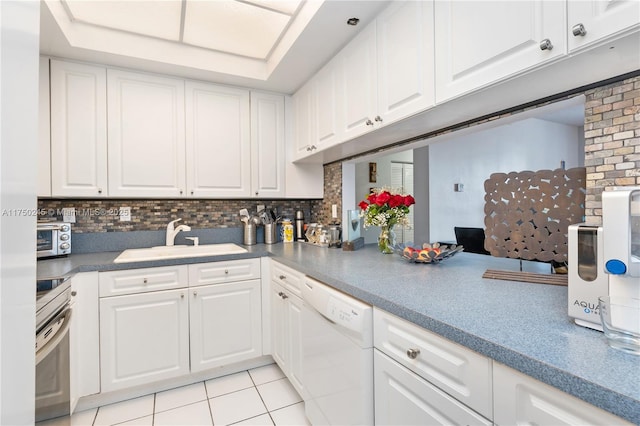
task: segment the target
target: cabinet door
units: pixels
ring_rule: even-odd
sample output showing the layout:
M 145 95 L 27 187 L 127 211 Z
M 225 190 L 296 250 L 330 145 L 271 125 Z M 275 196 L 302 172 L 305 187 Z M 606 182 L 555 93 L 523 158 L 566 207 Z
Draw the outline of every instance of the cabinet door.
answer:
M 109 195 L 114 196 L 155 197 L 183 197 L 185 185 L 184 80 L 108 69 L 108 124 Z
M 39 135 L 38 143 L 37 182 L 37 197 L 51 197 L 51 152 L 50 129 L 50 90 L 49 67 L 49 58 L 41 57 L 39 61 Z
M 302 348 L 302 314 L 303 300 L 285 291 L 287 306 L 287 333 L 289 337 L 288 341 L 289 349 L 289 367 L 287 376 L 294 387 L 299 394 L 304 397 L 304 388 L 302 378 L 302 359 L 303 355 Z
M 100 348 L 102 393 L 180 376 L 189 373 L 189 304 L 186 296 L 188 291 L 184 289 L 102 298 L 100 302 Z
M 251 150 L 252 196 L 261 197 L 283 197 L 285 193 L 284 182 L 285 163 L 284 114 L 284 96 L 255 92 L 251 92 Z
M 299 159 L 303 158 L 313 153 L 312 142 L 315 133 L 314 126 L 314 111 L 313 106 L 314 98 L 313 93 L 314 85 L 313 81 L 310 81 L 296 92 L 292 97 L 294 126 L 294 135 L 295 143 L 293 144 L 295 148 L 294 158 Z
M 570 51 L 576 50 L 611 37 L 615 37 L 633 31 L 637 31 L 640 26 L 640 3 L 636 0 L 620 0 L 616 1 L 596 0 L 568 0 L 568 46 Z M 579 24 L 584 28 L 584 32 L 579 31 Z
M 226 365 L 245 360 L 258 357 L 262 355 L 261 291 L 260 280 L 249 281 L 190 288 L 190 313 L 191 371 L 195 372 Z
M 433 2 L 417 1 L 406 1 L 393 4 L 380 14 L 377 19 L 378 103 L 377 113 L 385 125 L 426 109 L 434 104 L 435 98 L 433 12 Z
M 405 368 L 377 350 L 374 350 L 374 387 L 375 425 L 491 425 L 491 422 L 476 413 L 439 389 Z
M 248 197 L 250 193 L 251 166 L 250 161 L 250 104 L 249 91 L 210 84 L 186 81 L 186 153 L 187 185 L 190 197 Z
M 272 350 L 272 356 L 281 369 L 285 374 L 289 369 L 289 350 L 287 301 L 284 297 L 284 289 L 277 282 L 271 281 L 271 295 L 270 299 L 271 307 L 271 328 Z
M 572 396 L 499 363 L 494 362 L 493 372 L 494 388 L 494 419 L 496 425 L 598 425 L 632 425 L 629 422 Z
M 372 130 L 374 126 L 377 106 L 377 83 L 376 26 L 374 21 L 359 33 L 340 54 L 341 70 L 341 88 L 340 93 L 344 118 L 342 131 L 344 135 L 344 140 L 348 140 Z
M 339 100 L 338 93 L 340 89 L 340 61 L 334 60 L 325 66 L 312 80 L 315 85 L 315 128 L 316 132 L 313 144 L 320 149 L 334 145 L 342 141 L 341 126 L 340 121 L 343 117 L 342 104 Z
M 51 60 L 50 64 L 51 118 L 51 183 L 53 196 L 102 197 L 107 195 L 107 129 L 106 72 L 104 68 L 76 63 Z
M 100 392 L 100 342 L 98 272 L 75 274 L 71 280 L 71 284 L 73 303 L 73 319 L 70 326 L 70 380 L 71 412 L 73 413 L 79 398 Z
M 566 29 L 565 3 L 560 1 L 531 0 L 506 2 L 502 1 L 469 1 L 449 0 L 435 2 L 435 31 L 436 101 L 440 102 L 498 81 L 540 64 L 562 56 L 566 51 Z M 540 43 L 547 38 L 552 43 L 553 49 L 541 50 Z

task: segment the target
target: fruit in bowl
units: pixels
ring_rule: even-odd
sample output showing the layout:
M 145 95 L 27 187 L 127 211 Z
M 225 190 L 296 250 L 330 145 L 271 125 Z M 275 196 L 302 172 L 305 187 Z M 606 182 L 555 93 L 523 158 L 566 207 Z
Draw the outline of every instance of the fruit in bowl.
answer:
M 412 243 L 404 244 L 400 244 L 395 247 L 396 252 L 405 259 L 417 263 L 438 263 L 450 257 L 463 250 L 463 246 L 459 245 L 442 245 L 436 242 L 431 244 L 427 243 L 423 244 L 421 248 L 413 247 Z

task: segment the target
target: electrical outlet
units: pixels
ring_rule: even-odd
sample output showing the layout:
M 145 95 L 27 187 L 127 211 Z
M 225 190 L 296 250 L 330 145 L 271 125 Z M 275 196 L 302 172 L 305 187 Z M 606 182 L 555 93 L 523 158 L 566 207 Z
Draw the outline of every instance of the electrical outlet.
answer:
M 64 208 L 62 209 L 63 219 L 64 222 L 72 223 L 76 223 L 76 212 L 74 207 L 70 207 L 72 208 Z
M 127 222 L 131 221 L 131 207 L 122 207 L 119 209 L 120 221 L 123 222 Z
M 265 210 L 265 205 L 257 205 L 257 213 L 259 213 L 264 210 Z

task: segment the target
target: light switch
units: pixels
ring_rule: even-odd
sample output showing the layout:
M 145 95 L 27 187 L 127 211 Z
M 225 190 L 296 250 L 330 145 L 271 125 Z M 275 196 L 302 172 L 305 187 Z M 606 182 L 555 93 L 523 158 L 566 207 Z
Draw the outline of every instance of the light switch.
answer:
M 454 183 L 454 191 L 457 192 L 463 192 L 464 188 L 464 184 L 460 183 L 456 183 L 455 185 Z

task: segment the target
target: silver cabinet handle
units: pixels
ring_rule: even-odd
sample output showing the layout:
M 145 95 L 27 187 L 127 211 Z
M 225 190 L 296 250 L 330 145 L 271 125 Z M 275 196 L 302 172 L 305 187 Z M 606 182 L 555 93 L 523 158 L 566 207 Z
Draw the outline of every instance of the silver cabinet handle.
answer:
M 541 50 L 552 50 L 553 48 L 553 46 L 550 40 L 551 39 L 545 39 L 541 41 L 539 46 Z
M 308 152 L 312 151 L 313 148 L 311 146 L 307 146 L 306 151 Z
M 194 291 L 193 294 L 195 296 L 197 296 L 197 291 Z
M 585 36 L 587 32 L 583 24 L 582 23 L 578 23 L 572 27 L 572 34 L 577 37 L 578 36 Z
M 288 296 L 287 295 L 283 293 L 281 297 L 282 297 L 283 300 L 288 298 Z
M 383 121 L 381 117 L 379 115 L 377 116 L 376 116 L 374 120 L 377 122 L 381 122 Z
M 418 349 L 411 349 L 411 348 L 407 350 L 407 356 L 411 359 L 416 359 L 419 354 L 420 354 L 420 350 Z
M 368 120 L 364 123 L 368 126 L 373 126 L 373 122 L 369 119 L 366 119 Z

